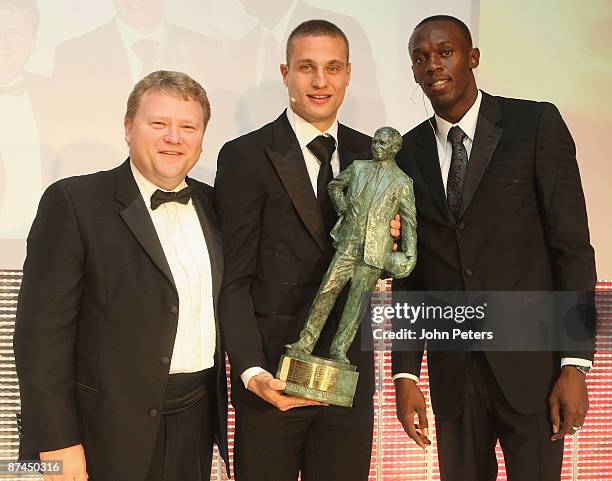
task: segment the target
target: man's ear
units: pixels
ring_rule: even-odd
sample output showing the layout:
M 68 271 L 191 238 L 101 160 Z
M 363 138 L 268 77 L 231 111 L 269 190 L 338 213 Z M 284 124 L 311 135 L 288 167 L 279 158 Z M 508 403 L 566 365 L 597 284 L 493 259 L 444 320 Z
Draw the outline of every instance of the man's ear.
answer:
M 129 145 L 130 143 L 131 134 L 132 124 L 129 118 L 125 118 L 124 121 L 124 137 L 127 144 Z
M 282 75 L 283 81 L 283 83 L 286 85 L 284 86 L 288 86 L 288 81 L 289 65 L 287 64 L 281 64 L 280 67 L 280 71 Z
M 470 52 L 469 68 L 472 69 L 478 67 L 479 63 L 480 56 L 480 52 L 478 48 L 473 48 Z

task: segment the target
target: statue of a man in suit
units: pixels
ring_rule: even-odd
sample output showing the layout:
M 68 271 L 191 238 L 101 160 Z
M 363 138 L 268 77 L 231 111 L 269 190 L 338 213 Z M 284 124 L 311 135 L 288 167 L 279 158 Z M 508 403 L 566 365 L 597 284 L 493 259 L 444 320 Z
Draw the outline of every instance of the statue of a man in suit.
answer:
M 298 341 L 286 347 L 290 350 L 311 354 L 336 299 L 347 282 L 351 281 L 348 297 L 330 351 L 330 356 L 338 362 L 349 363 L 346 353 L 355 336 L 367 302 L 367 297 L 374 289 L 383 270 L 395 278 L 408 277 L 416 262 L 416 212 L 412 181 L 396 164 L 395 157 L 402 145 L 402 138 L 398 131 L 390 127 L 382 127 L 376 131 L 372 141 L 373 161 L 356 161 L 329 183 L 328 188 L 331 200 L 340 218 L 331 233 L 336 249 L 336 253 L 325 275 Z M 392 252 L 393 240 L 388 231 L 389 222 L 399 212 L 401 219 L 401 251 Z

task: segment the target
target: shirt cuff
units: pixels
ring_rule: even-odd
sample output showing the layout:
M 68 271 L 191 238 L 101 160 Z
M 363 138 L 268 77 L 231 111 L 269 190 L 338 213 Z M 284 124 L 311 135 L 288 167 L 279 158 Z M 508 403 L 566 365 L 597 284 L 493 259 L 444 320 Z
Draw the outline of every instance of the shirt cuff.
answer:
M 392 381 L 395 381 L 396 379 L 405 378 L 410 379 L 418 383 L 420 382 L 420 378 L 412 374 L 406 373 L 397 373 L 392 377 Z
M 240 376 L 240 377 L 245 387 L 245 389 L 248 389 L 248 384 L 251 378 L 258 374 L 267 372 L 266 370 L 258 366 L 257 366 L 246 369 Z
M 561 359 L 561 368 L 562 368 L 566 365 L 576 365 L 584 367 L 592 368 L 593 364 L 591 360 L 580 358 L 565 357 Z

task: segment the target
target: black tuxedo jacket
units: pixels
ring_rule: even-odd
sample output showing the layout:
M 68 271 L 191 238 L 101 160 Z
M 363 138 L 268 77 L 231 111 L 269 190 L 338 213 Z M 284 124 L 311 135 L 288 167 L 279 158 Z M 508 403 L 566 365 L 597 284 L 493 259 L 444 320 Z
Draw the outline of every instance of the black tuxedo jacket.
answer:
M 258 409 L 276 409 L 245 389 L 239 377 L 245 369 L 258 365 L 275 375 L 281 354 L 286 351 L 285 345 L 297 340 L 315 295 L 333 255 L 332 240 L 324 225 L 298 141 L 285 113 L 274 121 L 257 130 L 225 144 L 219 154 L 215 187 L 215 204 L 224 241 L 225 267 L 219 310 L 224 340 L 232 368 L 232 403 L 239 407 L 245 403 Z M 370 137 L 339 124 L 338 138 L 341 169 L 346 168 L 353 160 L 370 158 Z M 362 352 L 359 334 L 348 352 L 348 356 L 358 367 L 360 374 L 355 401 L 356 407 L 373 395 L 373 365 L 371 352 Z M 345 299 L 337 302 L 314 353 L 327 356 Z
M 144 479 L 151 460 L 160 420 L 153 410 L 159 412 L 164 396 L 177 327 L 179 300 L 171 272 L 142 197 L 127 162 L 112 170 L 62 180 L 50 186 L 43 196 L 28 238 L 28 247 L 17 311 L 14 345 L 22 408 L 21 454 L 36 453 L 84 443 L 88 472 L 92 480 L 129 480 Z M 189 178 L 195 193 L 193 199 L 203 230 L 211 263 L 215 305 L 220 289 L 223 265 L 220 239 L 212 206 L 212 188 Z M 227 400 L 224 356 L 217 327 L 216 374 L 215 385 L 210 387 L 216 425 L 216 441 L 227 460 L 226 419 Z
M 404 135 L 403 149 L 398 156 L 398 165 L 413 178 L 417 209 L 418 259 L 414 274 L 409 279 L 394 281 L 394 289 L 512 291 L 560 290 L 593 291 L 596 283 L 594 253 L 590 243 L 584 198 L 572 138 L 556 107 L 552 104 L 489 96 L 483 92 L 458 223 L 449 214 L 441 175 L 435 137 L 429 119 Z M 560 356 L 593 358 L 593 352 L 567 353 L 535 352 L 486 352 L 487 359 L 502 390 L 510 404 L 519 412 L 530 413 L 546 409 L 550 390 L 560 371 Z M 437 417 L 442 420 L 456 417 L 462 410 L 468 352 L 427 352 L 432 404 Z M 393 353 L 393 371 L 419 374 L 422 352 Z

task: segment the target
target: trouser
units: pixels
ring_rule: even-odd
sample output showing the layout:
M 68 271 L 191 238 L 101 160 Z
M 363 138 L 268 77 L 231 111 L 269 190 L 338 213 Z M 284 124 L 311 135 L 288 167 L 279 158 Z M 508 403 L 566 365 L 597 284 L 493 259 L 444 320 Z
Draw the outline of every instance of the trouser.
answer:
M 235 462 L 235 481 L 296 481 L 300 472 L 302 481 L 368 481 L 372 445 L 373 423 L 373 405 L 371 397 L 366 404 L 350 408 L 334 406 L 293 408 L 285 412 L 273 409 L 261 411 L 247 407 L 236 407 Z
M 211 472 L 213 437 L 213 422 L 211 400 L 212 396 L 208 388 L 212 384 L 209 379 L 214 371 L 211 369 L 197 373 L 177 374 L 170 374 L 156 443 L 146 481 L 209 481 Z
M 510 406 L 498 384 L 483 352 L 473 352 L 469 364 L 464 409 L 458 418 L 446 421 L 436 421 L 436 435 L 441 477 L 442 481 L 492 481 L 496 479 L 498 467 L 495 454 L 495 447 L 498 439 L 503 451 L 508 481 L 559 481 L 561 472 L 563 451 L 563 440 L 551 442 L 552 431 L 548 410 L 530 414 L 523 414 L 516 411 Z M 517 371 L 516 376 L 524 374 Z

